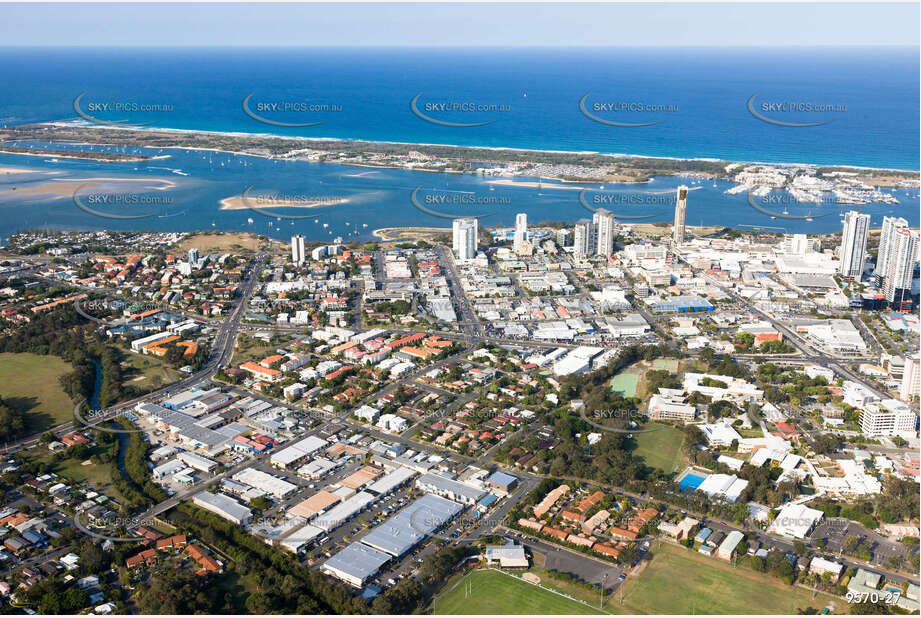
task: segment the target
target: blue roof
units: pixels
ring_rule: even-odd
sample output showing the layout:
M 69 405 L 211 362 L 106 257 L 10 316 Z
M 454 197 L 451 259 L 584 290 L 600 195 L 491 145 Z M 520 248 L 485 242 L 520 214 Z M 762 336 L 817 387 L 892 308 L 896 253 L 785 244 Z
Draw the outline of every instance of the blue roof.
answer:
M 486 506 L 486 507 L 490 506 L 495 503 L 498 499 L 496 495 L 491 494 L 487 494 L 479 500 L 477 502 L 478 505 Z

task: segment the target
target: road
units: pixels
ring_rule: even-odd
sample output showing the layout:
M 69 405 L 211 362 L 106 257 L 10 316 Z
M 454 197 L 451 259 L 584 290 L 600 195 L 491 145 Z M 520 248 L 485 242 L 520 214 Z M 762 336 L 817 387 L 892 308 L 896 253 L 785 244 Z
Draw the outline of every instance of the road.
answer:
M 199 370 L 179 381 L 137 398 L 121 402 L 93 416 L 100 419 L 96 424 L 108 421 L 141 402 L 153 399 L 168 397 L 171 393 L 191 387 L 213 376 L 219 368 L 226 367 L 233 355 L 233 346 L 237 332 L 251 296 L 266 258 L 265 254 L 258 254 L 251 270 L 241 287 L 241 292 L 230 313 L 221 324 L 216 333 L 207 363 Z M 2 452 L 6 455 L 34 446 L 46 431 L 19 440 L 6 445 Z M 58 435 L 81 428 L 92 427 L 92 425 L 83 425 L 67 422 L 48 430 Z

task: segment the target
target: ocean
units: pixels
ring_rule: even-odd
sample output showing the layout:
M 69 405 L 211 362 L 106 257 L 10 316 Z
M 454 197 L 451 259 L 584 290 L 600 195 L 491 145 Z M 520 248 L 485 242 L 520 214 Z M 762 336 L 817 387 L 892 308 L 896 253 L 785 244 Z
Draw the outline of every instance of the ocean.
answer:
M 0 56 L 0 125 L 71 119 L 85 115 L 101 121 L 143 123 L 153 128 L 272 134 L 294 136 L 767 162 L 919 169 L 919 65 L 917 48 L 681 49 L 163 49 L 2 49 Z M 512 224 L 515 211 L 528 212 L 530 221 L 572 220 L 588 214 L 573 190 L 545 187 L 493 185 L 483 178 L 396 170 L 371 170 L 302 162 L 279 163 L 250 157 L 172 150 L 169 158 L 145 163 L 103 163 L 0 154 L 0 166 L 42 168 L 54 176 L 0 176 L 0 236 L 33 226 L 121 229 L 253 229 L 282 238 L 296 230 L 315 239 L 339 236 L 366 239 L 375 227 L 406 225 L 447 226 L 451 221 L 420 212 L 410 198 L 415 187 L 457 192 L 460 215 L 473 204 L 486 205 L 485 225 Z M 176 182 L 171 205 L 160 204 L 141 220 L 100 219 L 75 206 L 70 196 L 10 195 L 9 187 L 89 175 L 97 177 L 162 177 Z M 745 195 L 725 195 L 727 184 L 702 182 L 688 202 L 688 224 L 758 225 L 796 231 L 831 231 L 839 227 L 836 216 L 816 217 L 813 221 L 772 219 L 747 207 Z M 252 186 L 252 190 L 332 199 L 309 219 L 278 219 L 246 211 L 219 211 L 219 202 Z M 861 206 L 878 220 L 892 210 L 918 224 L 917 190 L 896 192 L 901 204 Z M 616 187 L 616 191 L 668 191 L 689 179 L 662 178 L 641 187 Z M 644 214 L 659 214 L 657 199 L 643 197 Z

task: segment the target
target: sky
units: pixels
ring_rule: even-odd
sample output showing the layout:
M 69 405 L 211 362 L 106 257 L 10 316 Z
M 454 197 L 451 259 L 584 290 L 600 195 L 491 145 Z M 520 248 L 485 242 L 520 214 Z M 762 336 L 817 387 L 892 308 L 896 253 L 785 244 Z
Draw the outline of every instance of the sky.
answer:
M 675 3 L 665 4 L 643 3 L 523 3 L 283 4 L 251 3 L 141 4 L 114 3 L 0 4 L 0 46 L 420 46 L 504 47 L 517 46 L 823 46 L 919 45 L 919 3 L 885 4 L 875 3 Z

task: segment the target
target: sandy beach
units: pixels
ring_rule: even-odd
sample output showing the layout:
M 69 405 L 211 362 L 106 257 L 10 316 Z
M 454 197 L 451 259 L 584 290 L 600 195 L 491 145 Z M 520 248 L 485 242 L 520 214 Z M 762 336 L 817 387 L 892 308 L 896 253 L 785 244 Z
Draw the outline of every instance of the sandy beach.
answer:
M 264 196 L 246 196 L 239 195 L 226 198 L 219 201 L 221 205 L 220 210 L 238 210 L 284 208 L 298 208 L 307 209 L 341 205 L 349 202 L 348 198 L 328 199 L 321 199 L 310 201 L 275 199 L 269 199 Z
M 418 235 L 431 235 L 436 234 L 451 233 L 452 228 L 427 227 L 391 227 L 389 228 L 381 228 L 373 230 L 372 235 L 384 242 L 396 241 L 414 237 Z
M 575 185 L 566 185 L 558 184 L 557 181 L 551 182 L 523 181 L 517 181 L 509 179 L 488 180 L 487 183 L 496 185 L 520 187 L 543 189 L 581 190 L 586 187 Z
M 4 191 L 0 191 L 0 194 L 52 195 L 59 196 L 71 195 L 79 189 L 99 189 L 102 182 L 111 182 L 136 184 L 145 183 L 156 183 L 160 186 L 146 186 L 141 188 L 160 191 L 167 190 L 177 187 L 175 182 L 165 179 L 154 178 L 142 179 L 110 178 L 93 177 L 82 179 L 64 179 L 57 181 L 51 181 L 28 187 L 11 189 Z
M 0 175 L 15 174 L 33 173 L 40 172 L 44 172 L 44 170 L 38 170 L 29 168 L 25 168 L 7 167 L 0 166 Z

